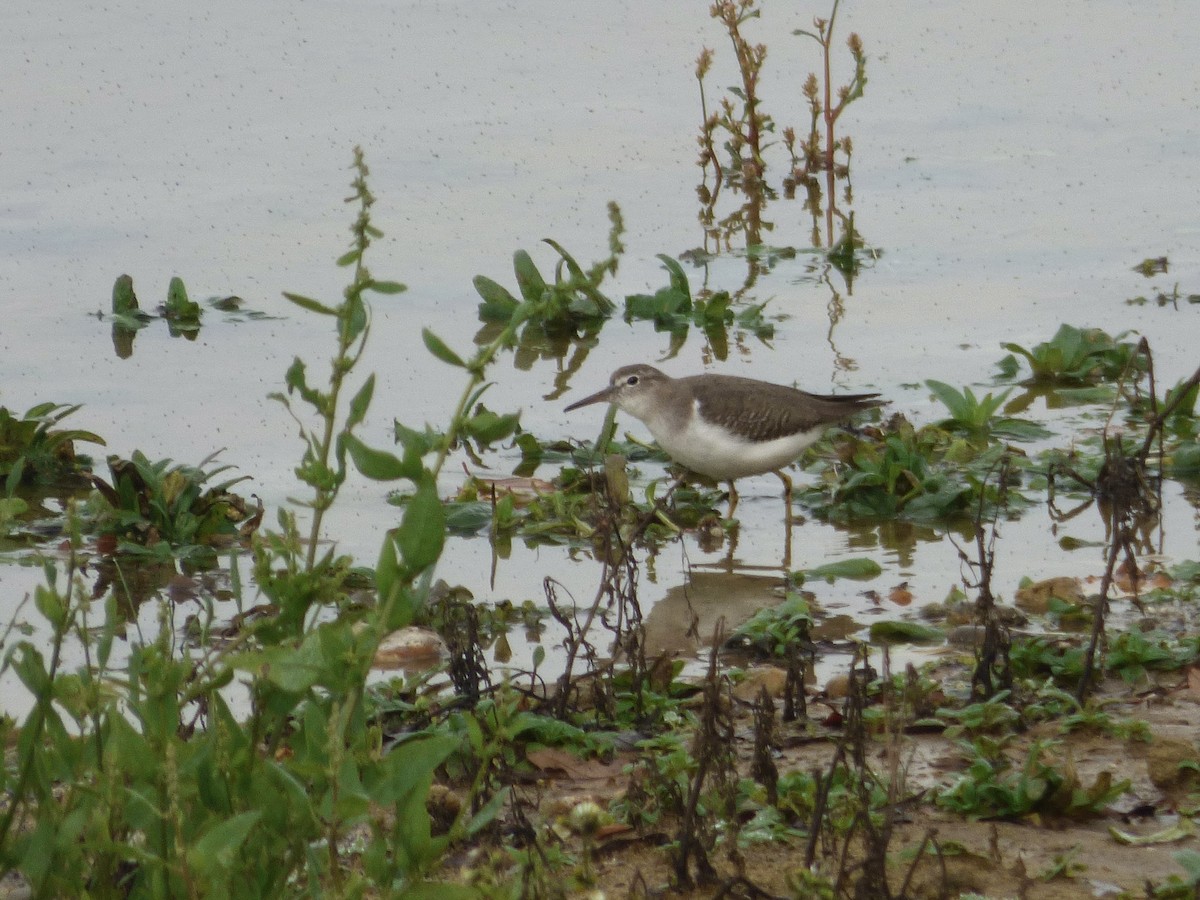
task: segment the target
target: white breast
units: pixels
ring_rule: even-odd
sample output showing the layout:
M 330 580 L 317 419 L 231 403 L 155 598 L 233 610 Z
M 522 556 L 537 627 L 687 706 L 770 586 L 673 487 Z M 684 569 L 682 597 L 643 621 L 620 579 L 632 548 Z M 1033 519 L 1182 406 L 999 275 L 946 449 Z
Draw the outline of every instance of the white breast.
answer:
M 804 449 L 817 440 L 825 430 L 824 426 L 764 442 L 754 442 L 737 437 L 705 422 L 699 416 L 697 407 L 682 428 L 672 428 L 666 423 L 659 423 L 657 428 L 646 422 L 651 433 L 665 452 L 675 461 L 701 474 L 720 480 L 728 480 L 775 471 L 794 461 Z

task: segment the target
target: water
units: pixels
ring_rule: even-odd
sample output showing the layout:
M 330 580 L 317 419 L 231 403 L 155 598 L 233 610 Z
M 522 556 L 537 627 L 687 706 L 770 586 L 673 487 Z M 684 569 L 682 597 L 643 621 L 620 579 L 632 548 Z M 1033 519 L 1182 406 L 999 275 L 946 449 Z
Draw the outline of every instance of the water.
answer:
M 291 473 L 301 450 L 284 410 L 266 399 L 295 355 L 320 370 L 332 338 L 279 296 L 286 289 L 336 301 L 346 276 L 331 264 L 347 244 L 350 147 L 364 145 L 383 239 L 372 249 L 371 271 L 409 284 L 407 294 L 379 301 L 365 370 L 378 372 L 377 398 L 363 438 L 388 445 L 393 417 L 413 426 L 444 421 L 462 383 L 420 345 L 423 325 L 465 352 L 477 327 L 471 277 L 480 272 L 512 286 L 511 252 L 526 247 L 546 272 L 556 256 L 538 240 L 552 236 L 585 263 L 605 255 L 606 201 L 622 205 L 627 250 L 609 296 L 655 290 L 666 282 L 655 253 L 680 254 L 704 243 L 696 212 L 698 101 L 693 61 L 703 45 L 718 51 L 709 99 L 735 80 L 729 43 L 703 8 L 664 1 L 567 4 L 521 0 L 502 5 L 334 2 L 238 4 L 221 0 L 186 12 L 133 1 L 71 7 L 22 2 L 9 12 L 0 43 L 0 108 L 9 127 L 0 158 L 0 403 L 20 412 L 43 400 L 86 404 L 69 424 L 104 435 L 110 452 L 196 462 L 218 448 L 272 509 L 297 490 Z M 961 385 L 989 380 L 1003 341 L 1047 341 L 1062 321 L 1148 336 L 1163 384 L 1188 376 L 1197 366 L 1198 308 L 1128 307 L 1126 299 L 1160 290 L 1200 291 L 1200 192 L 1193 162 L 1200 103 L 1188 2 L 1068 2 L 1037 11 L 999 2 L 963 5 L 870 1 L 841 9 L 835 81 L 850 74 L 841 39 L 857 30 L 869 54 L 867 96 L 847 109 L 839 128 L 852 138 L 855 225 L 882 254 L 849 288 L 833 277 L 844 313 L 830 328 L 831 285 L 816 279 L 810 254 L 779 261 L 742 298 L 767 303 L 777 331 L 768 344 L 743 335 L 720 362 L 695 334 L 663 368 L 675 375 L 714 370 L 826 390 L 878 390 L 918 423 L 943 414 L 919 383 L 930 377 Z M 647 324 L 610 323 L 563 395 L 550 362 L 520 372 L 504 360 L 491 371 L 490 407 L 523 410 L 522 425 L 544 439 L 593 436 L 601 414 L 562 413 L 567 402 L 600 387 L 619 364 L 663 360 L 670 343 Z M 908 580 L 918 603 L 942 598 L 960 578 L 956 552 L 937 534 L 888 543 L 899 527 L 847 530 L 811 521 L 795 532 L 794 567 L 868 554 L 885 566 L 879 584 L 821 587 L 820 602 L 866 621 L 878 615 L 858 592 Z M 170 276 L 181 275 L 194 298 L 239 294 L 263 319 L 239 322 L 209 310 L 196 341 L 169 337 L 161 322 L 139 333 L 131 359 L 118 359 L 96 310 L 107 309 L 113 279 L 130 273 L 145 308 L 163 301 Z M 540 600 L 542 577 L 551 575 L 589 597 L 596 572 L 556 549 L 518 547 L 492 574 L 485 542 L 452 541 L 441 569 L 485 599 Z M 826 9 L 771 5 L 750 36 L 770 44 L 763 100 L 780 125 L 806 121 L 798 87 L 818 63 L 815 44 L 789 34 Z M 1020 578 L 1098 572 L 1098 551 L 1061 552 L 1039 512 L 1004 528 L 997 565 L 998 591 L 1009 597 Z M 783 542 L 777 479 L 766 475 L 743 484 L 737 570 L 779 572 Z M 352 481 L 328 528 L 344 550 L 369 563 L 396 514 L 378 484 Z M 686 567 L 723 564 L 687 539 L 683 551 L 660 555 L 641 595 L 649 607 L 684 584 Z M 1167 558 L 1196 557 L 1195 503 L 1171 488 L 1163 531 Z M 689 270 L 693 288 L 742 289 L 750 263 L 735 254 Z M 806 248 L 810 224 L 798 203 L 771 206 L 771 244 Z M 8 564 L 0 569 L 0 617 L 10 618 L 41 572 Z M 1148 280 L 1130 269 L 1145 257 L 1168 255 L 1171 273 Z M 498 475 L 512 470 L 516 451 L 495 451 L 485 459 Z M 450 497 L 464 477 L 458 464 L 448 464 L 439 489 Z

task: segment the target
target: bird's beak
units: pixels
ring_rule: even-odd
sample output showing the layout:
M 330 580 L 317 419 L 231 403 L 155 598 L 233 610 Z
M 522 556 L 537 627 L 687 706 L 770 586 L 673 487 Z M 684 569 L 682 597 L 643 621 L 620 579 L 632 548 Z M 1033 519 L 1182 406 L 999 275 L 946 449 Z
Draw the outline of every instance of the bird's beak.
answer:
M 601 402 L 606 402 L 610 400 L 615 390 L 614 386 L 610 386 L 566 407 L 564 410 L 568 412 L 581 407 Z

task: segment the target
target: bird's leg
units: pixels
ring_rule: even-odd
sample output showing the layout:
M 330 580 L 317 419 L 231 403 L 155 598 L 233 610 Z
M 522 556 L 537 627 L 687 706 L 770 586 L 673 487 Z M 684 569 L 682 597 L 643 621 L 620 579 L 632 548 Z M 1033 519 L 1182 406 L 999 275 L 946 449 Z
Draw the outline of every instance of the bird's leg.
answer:
M 731 519 L 734 517 L 734 512 L 737 506 L 739 500 L 733 480 L 728 481 L 729 489 L 728 493 L 729 499 L 729 507 L 727 517 Z
M 777 470 L 775 474 L 779 476 L 784 486 L 785 518 L 785 542 L 783 564 L 785 572 L 790 568 L 792 541 L 792 529 L 793 525 L 792 508 L 792 493 L 793 485 L 790 477 L 781 470 Z
M 780 469 L 775 472 L 784 484 L 785 522 L 790 534 L 793 521 L 792 514 L 792 498 L 793 484 L 791 478 Z

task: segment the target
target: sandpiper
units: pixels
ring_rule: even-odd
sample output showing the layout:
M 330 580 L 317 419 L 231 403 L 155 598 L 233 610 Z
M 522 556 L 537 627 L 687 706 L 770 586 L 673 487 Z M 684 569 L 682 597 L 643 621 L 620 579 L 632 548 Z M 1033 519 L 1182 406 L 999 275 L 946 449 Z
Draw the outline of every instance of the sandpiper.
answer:
M 738 376 L 703 374 L 674 379 L 650 365 L 636 364 L 616 369 L 607 387 L 566 407 L 566 411 L 605 401 L 642 421 L 663 450 L 676 462 L 699 474 L 730 483 L 730 518 L 739 502 L 733 482 L 738 478 L 774 471 L 784 482 L 790 520 L 791 480 L 780 469 L 793 461 L 831 426 L 848 419 L 856 413 L 882 405 L 875 394 L 816 395 L 786 386 Z

